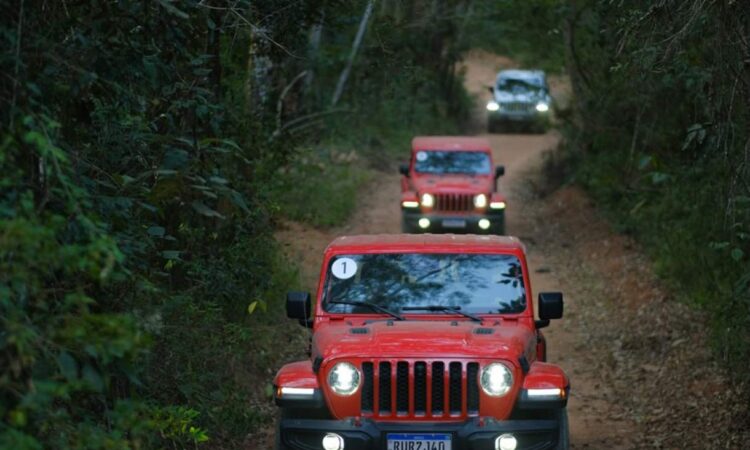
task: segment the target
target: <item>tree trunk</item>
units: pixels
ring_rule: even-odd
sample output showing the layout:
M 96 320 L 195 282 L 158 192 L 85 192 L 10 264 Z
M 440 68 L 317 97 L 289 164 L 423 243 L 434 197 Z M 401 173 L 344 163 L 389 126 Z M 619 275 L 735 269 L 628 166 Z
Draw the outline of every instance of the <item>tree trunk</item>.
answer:
M 315 71 L 314 69 L 317 63 L 317 59 L 322 38 L 323 24 L 325 17 L 325 11 L 323 11 L 317 22 L 311 27 L 309 37 L 309 44 L 308 57 L 310 62 L 304 82 L 305 90 L 304 88 L 305 93 L 309 93 L 315 77 Z
M 341 73 L 332 99 L 332 106 L 336 106 L 342 95 L 350 73 L 355 58 L 358 52 L 364 37 L 370 17 L 372 14 L 375 0 L 368 0 L 367 5 L 362 17 L 347 63 L 344 69 Z

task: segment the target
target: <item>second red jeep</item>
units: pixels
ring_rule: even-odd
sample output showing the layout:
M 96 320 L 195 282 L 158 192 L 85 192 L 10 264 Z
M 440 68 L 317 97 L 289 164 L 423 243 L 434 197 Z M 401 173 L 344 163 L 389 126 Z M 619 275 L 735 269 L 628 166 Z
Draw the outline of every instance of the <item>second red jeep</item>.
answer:
M 504 212 L 506 207 L 506 198 L 497 190 L 497 179 L 504 174 L 504 166 L 493 166 L 491 146 L 485 138 L 433 136 L 429 137 L 417 137 L 413 139 L 410 163 L 400 166 L 402 176 L 401 189 L 402 230 L 407 233 L 424 232 L 470 232 L 480 234 L 505 234 Z
M 281 409 L 276 448 L 287 450 L 539 450 L 568 448 L 567 400 L 569 393 L 569 380 L 559 367 L 546 362 L 546 344 L 540 329 L 564 313 L 561 293 L 539 293 L 538 316 L 535 320 L 531 287 L 523 245 L 514 237 L 466 235 L 376 235 L 337 238 L 325 251 L 315 305 L 308 293 L 290 293 L 287 298 L 287 315 L 313 330 L 309 359 L 285 365 L 274 379 L 276 403 Z

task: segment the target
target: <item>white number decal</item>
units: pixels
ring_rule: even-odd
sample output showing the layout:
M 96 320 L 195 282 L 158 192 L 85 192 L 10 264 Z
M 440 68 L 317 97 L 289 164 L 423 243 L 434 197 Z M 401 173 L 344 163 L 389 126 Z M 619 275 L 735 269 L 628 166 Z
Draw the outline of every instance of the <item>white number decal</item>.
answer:
M 332 265 L 331 270 L 332 274 L 337 278 L 342 280 L 349 279 L 357 273 L 357 263 L 353 259 L 349 258 L 340 258 L 335 261 Z

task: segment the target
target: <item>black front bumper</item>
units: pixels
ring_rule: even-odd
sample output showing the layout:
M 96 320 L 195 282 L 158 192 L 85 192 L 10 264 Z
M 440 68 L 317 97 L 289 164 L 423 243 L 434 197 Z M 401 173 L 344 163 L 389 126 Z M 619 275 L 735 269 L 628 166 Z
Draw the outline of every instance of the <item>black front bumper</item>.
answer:
M 518 450 L 546 450 L 556 448 L 559 434 L 559 424 L 557 420 L 516 420 L 500 421 L 490 418 L 483 419 L 475 418 L 462 422 L 454 423 L 434 422 L 426 423 L 410 422 L 406 423 L 384 422 L 377 422 L 367 419 L 330 420 L 282 419 L 280 423 L 280 436 L 283 444 L 294 450 L 320 450 L 323 437 L 329 433 L 336 433 L 344 438 L 346 450 L 387 450 L 387 434 L 392 433 L 443 433 L 451 435 L 452 450 L 494 450 L 497 437 L 508 432 L 518 440 Z
M 489 211 L 484 214 L 453 214 L 442 212 L 433 212 L 427 213 L 416 210 L 402 209 L 402 219 L 404 227 L 412 232 L 433 233 L 461 233 L 484 234 L 504 234 L 505 230 L 505 223 L 504 210 Z M 490 222 L 490 228 L 485 230 L 479 227 L 479 221 L 487 218 Z M 430 223 L 429 227 L 423 229 L 419 225 L 419 219 L 424 218 L 429 219 Z M 449 223 L 463 220 L 464 226 L 444 226 Z

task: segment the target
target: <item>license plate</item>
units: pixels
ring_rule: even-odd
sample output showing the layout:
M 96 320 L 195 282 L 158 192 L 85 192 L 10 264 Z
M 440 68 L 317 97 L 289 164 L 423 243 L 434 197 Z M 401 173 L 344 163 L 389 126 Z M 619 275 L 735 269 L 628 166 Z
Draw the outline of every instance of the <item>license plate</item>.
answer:
M 451 436 L 448 434 L 387 434 L 387 450 L 451 450 Z
M 446 219 L 442 221 L 442 226 L 445 228 L 466 228 L 466 221 L 462 219 Z

